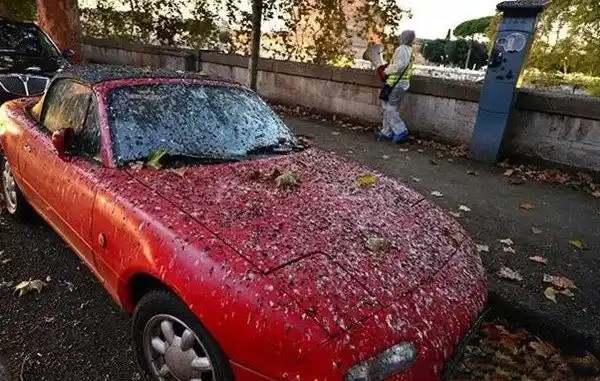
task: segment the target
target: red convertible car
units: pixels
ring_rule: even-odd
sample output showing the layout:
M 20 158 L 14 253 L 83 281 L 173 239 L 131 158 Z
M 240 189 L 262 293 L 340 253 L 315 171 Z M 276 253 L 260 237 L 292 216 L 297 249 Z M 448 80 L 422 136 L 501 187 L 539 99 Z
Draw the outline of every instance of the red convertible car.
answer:
M 448 361 L 481 312 L 487 299 L 487 285 L 481 261 L 465 231 L 425 198 L 401 184 L 367 168 L 318 149 L 303 147 L 273 111 L 254 93 L 242 86 L 198 75 L 95 66 L 73 67 L 54 79 L 44 97 L 12 100 L 0 108 L 0 145 L 3 193 L 8 213 L 25 218 L 31 205 L 70 245 L 122 308 L 132 313 L 134 345 L 140 365 L 154 380 L 347 380 L 439 380 Z

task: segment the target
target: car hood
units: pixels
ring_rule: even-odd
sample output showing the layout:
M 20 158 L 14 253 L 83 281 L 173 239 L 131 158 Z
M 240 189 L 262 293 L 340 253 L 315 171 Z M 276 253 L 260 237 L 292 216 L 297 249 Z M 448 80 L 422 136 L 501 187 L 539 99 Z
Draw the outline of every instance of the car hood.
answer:
M 9 73 L 51 76 L 64 64 L 62 60 L 43 56 L 30 56 L 13 54 L 0 52 L 0 74 L 9 74 Z
M 299 153 L 234 163 L 188 167 L 185 171 L 165 170 L 128 170 L 131 175 L 204 225 L 275 282 L 289 291 L 310 314 L 323 309 L 329 316 L 324 328 L 329 331 L 352 324 L 369 315 L 370 311 L 393 303 L 437 273 L 449 260 L 467 237 L 461 227 L 413 190 L 368 168 L 317 149 L 312 149 Z M 284 178 L 292 172 L 298 178 L 297 186 L 285 186 Z

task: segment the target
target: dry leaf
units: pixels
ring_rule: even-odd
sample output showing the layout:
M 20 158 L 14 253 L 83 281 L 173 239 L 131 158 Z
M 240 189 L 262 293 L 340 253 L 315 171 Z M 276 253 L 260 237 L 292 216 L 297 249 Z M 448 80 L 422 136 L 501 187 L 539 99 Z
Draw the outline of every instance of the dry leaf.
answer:
M 536 355 L 548 359 L 558 352 L 558 351 L 554 346 L 549 343 L 544 341 L 539 340 L 537 341 L 533 341 L 529 343 L 529 347 L 533 349 Z
M 282 174 L 278 176 L 275 180 L 277 187 L 283 189 L 287 190 L 291 190 L 295 189 L 298 185 L 299 181 L 298 176 L 293 172 L 289 171 L 287 172 Z
M 449 214 L 454 217 L 457 218 L 459 218 L 463 215 L 459 212 L 450 211 Z
M 468 175 L 474 176 L 478 176 L 480 174 L 476 171 L 471 170 L 467 170 L 466 173 Z
M 417 183 L 421 181 L 421 179 L 416 177 L 412 177 L 412 179 L 411 177 L 412 181 L 417 182 Z
M 555 303 L 557 303 L 556 294 L 556 290 L 552 287 L 547 287 L 544 292 L 544 296 L 548 299 Z
M 404 153 L 409 152 L 409 149 L 404 148 L 400 148 L 399 151 L 400 152 Z
M 595 191 L 591 193 L 591 196 L 595 198 L 600 198 L 600 189 L 599 191 Z
M 533 204 L 529 203 L 524 203 L 520 205 L 520 208 L 528 211 L 532 209 L 534 209 L 535 206 Z
M 390 158 L 390 156 L 388 155 L 383 155 L 382 158 L 384 160 L 389 160 Z
M 500 239 L 499 242 L 503 244 L 509 246 L 511 246 L 515 243 L 509 238 L 505 238 L 507 239 Z
M 547 264 L 548 262 L 547 258 L 539 256 L 533 256 L 528 258 L 530 259 L 528 260 L 532 260 L 531 261 L 543 264 Z
M 509 177 L 513 175 L 515 171 L 514 169 L 507 169 L 503 174 L 504 176 Z
M 533 234 L 541 234 L 542 232 L 542 230 L 534 226 L 532 226 L 531 230 Z
M 466 212 L 470 212 L 471 210 L 468 206 L 464 205 L 460 205 L 458 209 L 461 211 Z
M 443 193 L 442 193 L 438 191 L 432 191 L 431 194 L 432 196 L 440 198 L 441 197 L 443 197 Z
M 372 186 L 376 184 L 378 180 L 376 176 L 369 174 L 363 174 L 365 175 L 360 175 L 356 177 L 356 182 L 359 187 L 364 188 Z
M 578 239 L 573 239 L 575 240 L 570 240 L 569 243 L 576 248 L 580 250 L 584 250 L 585 249 L 585 245 L 583 241 Z
M 489 246 L 481 244 L 476 244 L 476 248 L 477 252 L 484 252 L 488 253 L 489 251 Z
M 174 173 L 182 177 L 184 177 L 187 170 L 187 167 L 180 167 L 178 168 L 170 168 L 169 171 L 170 172 Z
M 23 281 L 16 285 L 13 292 L 18 292 L 20 297 L 26 294 L 35 290 L 40 293 L 43 288 L 47 286 L 45 282 L 37 279 L 35 280 L 30 279 L 27 281 Z
M 577 288 L 575 284 L 571 279 L 561 276 L 556 276 L 547 274 L 543 274 L 543 282 L 548 283 L 550 283 L 560 289 L 568 289 L 572 288 L 575 289 Z
M 504 252 L 507 253 L 516 254 L 516 252 L 512 247 L 508 246 L 504 246 L 503 249 Z
M 509 280 L 517 281 L 519 282 L 523 280 L 523 278 L 520 273 L 507 267 L 502 267 L 497 273 L 497 275 L 501 278 Z
M 382 254 L 384 254 L 389 251 L 390 245 L 388 241 L 383 238 L 375 237 L 369 237 L 365 242 L 365 247 L 369 250 L 375 253 Z

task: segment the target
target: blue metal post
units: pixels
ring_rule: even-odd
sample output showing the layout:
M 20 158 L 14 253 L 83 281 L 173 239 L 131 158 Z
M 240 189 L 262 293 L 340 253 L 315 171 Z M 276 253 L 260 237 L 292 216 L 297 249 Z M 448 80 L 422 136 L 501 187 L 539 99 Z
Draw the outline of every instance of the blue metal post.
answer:
M 516 96 L 516 86 L 528 54 L 533 38 L 539 15 L 547 4 L 546 0 L 532 1 L 506 1 L 498 4 L 497 9 L 503 13 L 503 18 L 498 30 L 495 43 L 491 53 L 487 71 L 480 98 L 478 115 L 470 145 L 470 157 L 476 160 L 488 162 L 495 162 L 499 158 L 503 141 Z

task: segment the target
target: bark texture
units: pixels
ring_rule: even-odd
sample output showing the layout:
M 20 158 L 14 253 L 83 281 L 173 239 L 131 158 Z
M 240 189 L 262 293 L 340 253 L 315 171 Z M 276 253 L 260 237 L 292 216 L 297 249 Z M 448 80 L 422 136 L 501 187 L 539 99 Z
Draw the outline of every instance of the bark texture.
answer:
M 248 85 L 253 90 L 257 90 L 257 83 L 258 63 L 260 55 L 261 26 L 262 20 L 262 6 L 263 8 L 262 0 L 252 0 L 252 36 L 250 57 L 249 64 L 249 74 Z
M 37 4 L 37 16 L 40 27 L 45 30 L 58 46 L 60 50 L 71 49 L 75 53 L 71 61 L 77 62 L 81 62 L 80 35 L 80 25 L 79 12 L 76 0 L 36 0 Z

